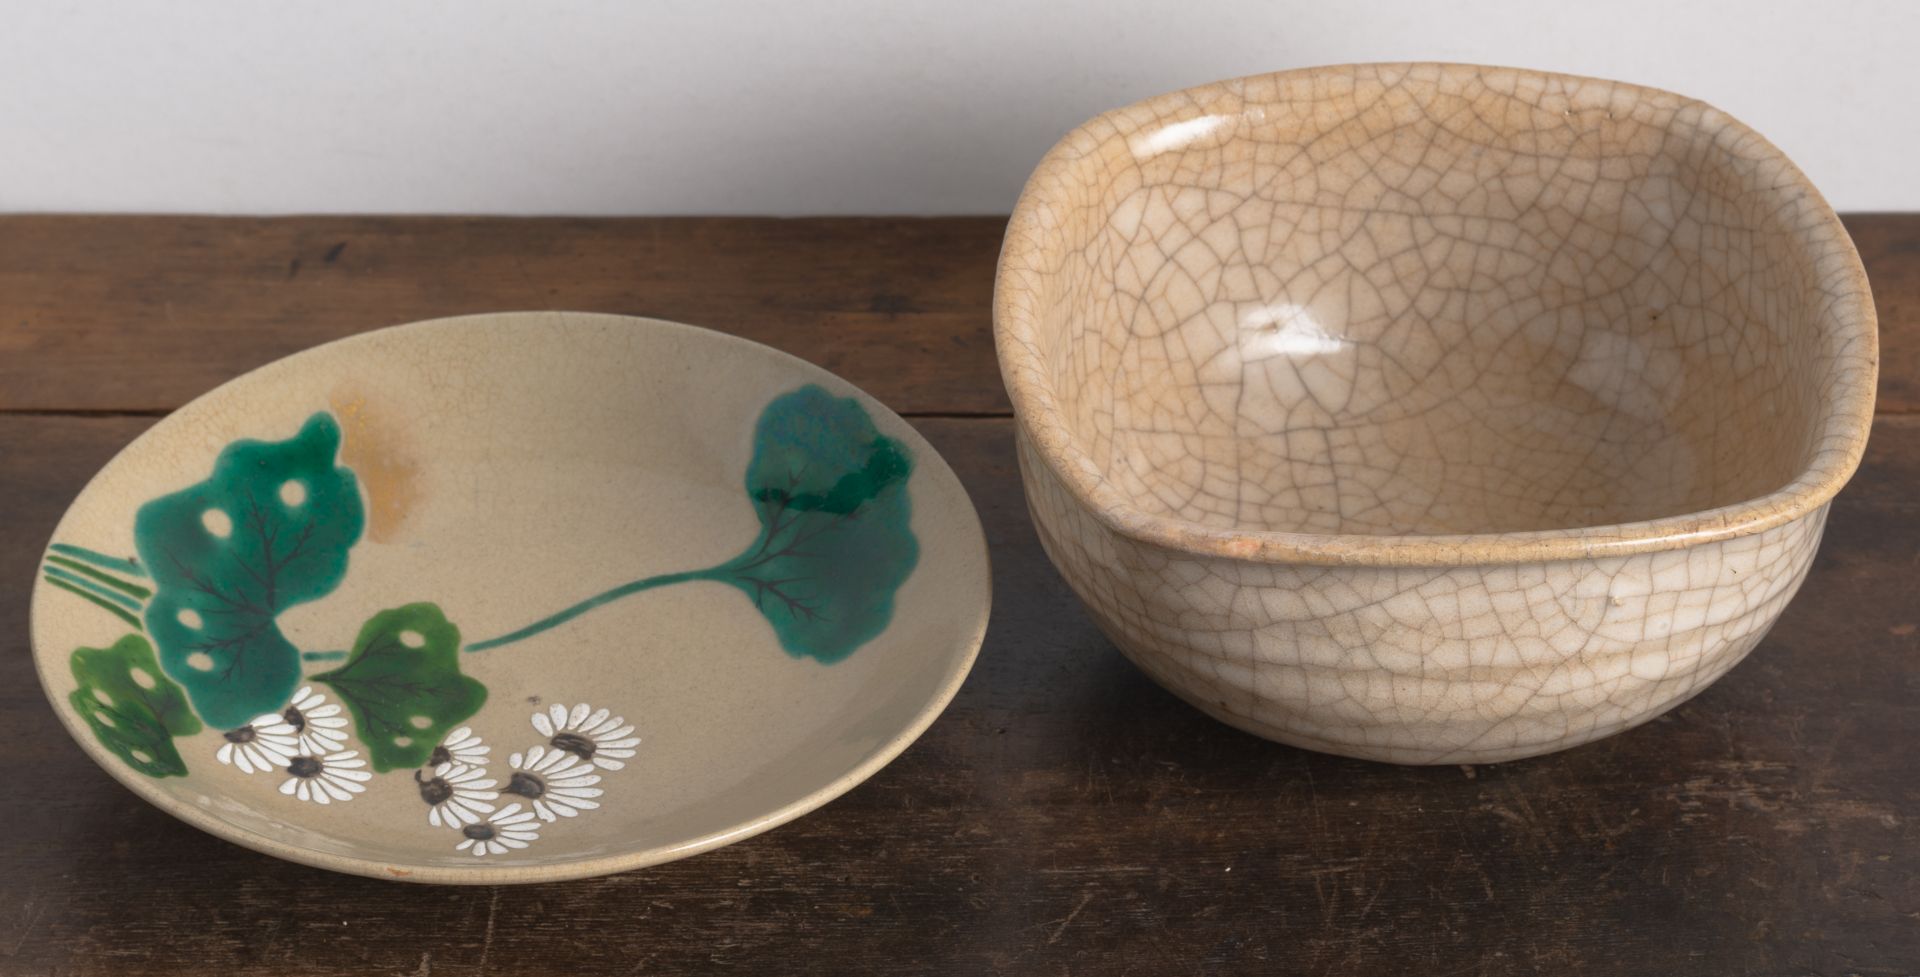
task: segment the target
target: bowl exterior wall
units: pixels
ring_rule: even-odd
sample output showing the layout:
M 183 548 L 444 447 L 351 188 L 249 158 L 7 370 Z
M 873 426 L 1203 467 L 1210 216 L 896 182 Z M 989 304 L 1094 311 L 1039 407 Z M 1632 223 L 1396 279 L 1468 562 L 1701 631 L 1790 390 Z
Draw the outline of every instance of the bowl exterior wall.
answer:
M 1586 560 L 1425 568 L 1284 565 L 1185 553 L 1119 534 L 1083 508 L 1034 449 L 1022 427 L 1018 451 L 1029 508 L 1046 551 L 1106 635 L 1143 671 L 1181 698 L 1230 725 L 1289 745 L 1372 760 L 1412 764 L 1496 762 L 1544 754 L 1590 742 L 1648 721 L 1697 693 L 1738 663 L 1762 638 L 1801 584 L 1817 547 L 1828 507 L 1759 533 L 1665 551 Z

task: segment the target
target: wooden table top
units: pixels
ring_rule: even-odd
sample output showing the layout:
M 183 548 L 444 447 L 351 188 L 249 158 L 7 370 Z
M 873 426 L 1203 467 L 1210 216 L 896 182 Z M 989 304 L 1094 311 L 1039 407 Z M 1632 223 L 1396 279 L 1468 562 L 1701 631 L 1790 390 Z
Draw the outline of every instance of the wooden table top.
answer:
M 1880 413 L 1863 470 L 1835 503 L 1821 554 L 1801 593 L 1750 659 L 1697 698 L 1643 728 L 1558 755 L 1493 767 L 1401 768 L 1318 755 L 1261 741 L 1204 718 L 1143 678 L 1092 626 L 1040 551 L 1021 501 L 1007 403 L 992 355 L 989 306 L 999 219 L 880 220 L 0 217 L 0 974 L 453 975 L 672 974 L 1425 974 L 1913 974 L 1920 960 L 1920 215 L 1849 218 L 1876 288 L 1884 346 Z M 96 768 L 58 726 L 32 673 L 25 612 L 38 558 L 62 510 L 100 464 L 171 408 L 240 372 L 327 339 L 424 317 L 537 307 L 678 318 L 751 337 L 829 367 L 910 417 L 958 471 L 979 506 L 995 559 L 995 616 L 976 669 L 945 715 L 895 763 L 826 808 L 753 840 L 665 866 L 584 882 L 501 888 L 425 887 L 344 876 L 273 860 L 201 833 L 143 803 Z

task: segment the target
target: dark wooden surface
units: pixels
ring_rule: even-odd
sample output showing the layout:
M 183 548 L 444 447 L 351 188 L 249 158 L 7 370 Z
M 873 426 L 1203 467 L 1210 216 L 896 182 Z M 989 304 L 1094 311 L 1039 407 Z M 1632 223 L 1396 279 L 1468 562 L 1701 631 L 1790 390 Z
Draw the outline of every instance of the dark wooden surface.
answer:
M 1882 412 L 1864 470 L 1836 503 L 1816 569 L 1771 636 L 1730 676 L 1661 720 L 1603 742 L 1542 759 L 1486 767 L 1397 768 L 1307 753 L 1247 737 L 1198 715 L 1144 679 L 1091 627 L 1040 552 L 1022 506 L 986 309 L 999 227 L 995 220 L 751 221 L 358 219 L 0 218 L 0 975 L 886 974 L 1913 974 L 1920 966 L 1920 217 L 1863 217 L 1850 221 L 1876 283 L 1885 350 Z M 160 414 L 233 374 L 321 340 L 409 319 L 488 309 L 558 307 L 674 317 L 745 334 L 830 366 L 913 417 L 975 494 L 994 553 L 996 614 L 977 668 L 947 713 L 894 764 L 825 809 L 761 837 L 679 863 L 597 880 L 529 887 L 434 888 L 346 877 L 275 861 L 194 831 L 136 799 L 93 766 L 55 723 L 31 671 L 24 613 L 37 557 L 62 509 L 95 469 Z

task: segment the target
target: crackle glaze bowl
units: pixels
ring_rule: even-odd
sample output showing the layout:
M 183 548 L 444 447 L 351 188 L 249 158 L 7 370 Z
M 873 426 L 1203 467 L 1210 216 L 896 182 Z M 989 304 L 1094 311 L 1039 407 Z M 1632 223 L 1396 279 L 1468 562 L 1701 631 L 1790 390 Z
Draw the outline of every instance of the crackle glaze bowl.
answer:
M 649 865 L 742 839 L 820 806 L 876 771 L 923 731 L 956 691 L 981 644 L 990 598 L 984 537 L 966 492 L 934 450 L 897 416 L 827 372 L 752 342 L 673 323 L 602 315 L 523 313 L 448 319 L 373 332 L 288 357 L 222 386 L 157 424 L 102 469 L 58 525 L 32 599 L 32 633 L 39 675 L 58 715 L 89 755 L 139 795 L 191 824 L 262 852 L 324 868 L 416 882 L 493 883 L 571 878 Z
M 1841 223 L 1805 177 L 1763 137 L 1702 102 L 1639 86 L 1521 70 L 1426 64 L 1329 67 L 1241 79 L 1171 94 L 1102 115 L 1072 132 L 1043 159 L 1019 202 L 1004 243 L 995 304 L 997 350 L 1018 419 L 1018 449 L 1030 507 L 1048 554 L 1119 649 L 1169 690 L 1223 721 L 1281 743 L 1401 763 L 1470 763 L 1526 757 L 1573 746 L 1643 723 L 1701 690 L 1751 651 L 1794 593 L 1811 563 L 1830 500 L 1857 466 L 1868 434 L 1877 364 L 1875 317 L 1864 272 Z

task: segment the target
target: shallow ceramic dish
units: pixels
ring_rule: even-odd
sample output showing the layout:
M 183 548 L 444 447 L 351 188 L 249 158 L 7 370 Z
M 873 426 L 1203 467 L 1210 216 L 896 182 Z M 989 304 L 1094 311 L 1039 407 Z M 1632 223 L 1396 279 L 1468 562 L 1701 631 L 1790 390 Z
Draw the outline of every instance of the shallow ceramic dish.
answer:
M 1842 225 L 1800 171 L 1755 132 L 1701 102 L 1637 86 L 1526 71 L 1451 65 L 1360 65 L 1290 72 L 1199 87 L 1105 114 L 1069 134 L 1039 165 L 1018 205 L 1005 242 L 996 295 L 997 349 L 1016 411 L 1027 497 L 1049 554 L 1120 649 L 1165 686 L 1222 720 L 1276 740 L 1353 756 L 1418 763 L 1498 761 L 1570 747 L 1641 723 L 1699 691 L 1752 649 L 1796 590 L 1813 557 L 1829 502 L 1858 464 L 1869 429 L 1877 364 L 1875 319 L 1865 275 Z
M 57 528 L 31 608 L 36 665 L 55 710 L 90 755 L 136 793 L 189 823 L 257 850 L 325 868 L 408 881 L 499 883 L 580 877 L 657 863 L 742 839 L 818 807 L 868 776 L 912 742 L 956 692 L 981 643 L 990 597 L 984 541 L 974 509 L 951 470 L 907 424 L 859 391 L 814 366 L 748 341 L 672 323 L 598 315 L 531 313 L 449 319 L 369 333 L 290 357 L 222 386 L 154 426 L 95 477 Z

